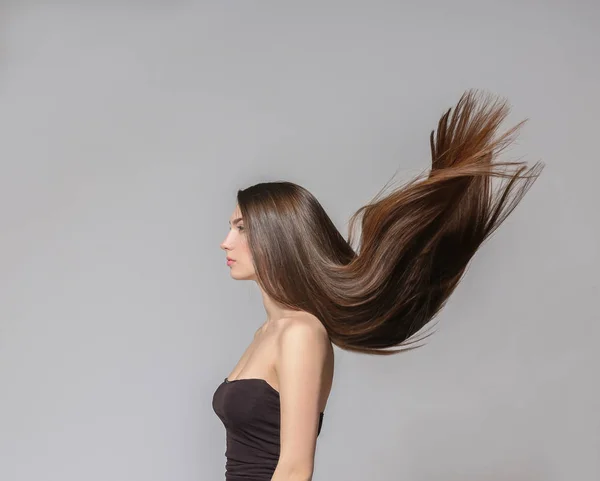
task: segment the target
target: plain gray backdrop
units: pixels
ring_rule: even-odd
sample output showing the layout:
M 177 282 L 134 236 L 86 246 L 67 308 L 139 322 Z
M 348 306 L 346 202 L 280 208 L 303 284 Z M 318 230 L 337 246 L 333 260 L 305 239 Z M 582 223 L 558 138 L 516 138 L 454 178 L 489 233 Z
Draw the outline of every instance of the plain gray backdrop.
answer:
M 213 392 L 235 364 L 265 315 L 256 283 L 232 281 L 219 244 L 226 236 L 237 190 L 259 181 L 291 180 L 314 192 L 345 237 L 349 216 L 368 200 L 398 171 L 397 180 L 406 180 L 429 164 L 428 136 L 442 113 L 469 87 L 481 88 L 509 99 L 513 107 L 509 123 L 530 118 L 509 157 L 547 163 L 543 174 L 510 218 L 475 256 L 465 278 L 438 319 L 437 332 L 420 350 L 388 358 L 336 352 L 336 375 L 318 444 L 314 480 L 374 481 L 594 481 L 600 479 L 600 390 L 598 386 L 598 245 L 598 113 L 600 106 L 600 6 L 594 1 L 433 1 L 425 2 L 127 1 L 31 2 L 0 2 L 0 267 L 0 480 L 5 481 L 215 481 L 224 479 L 225 430 L 211 407 Z

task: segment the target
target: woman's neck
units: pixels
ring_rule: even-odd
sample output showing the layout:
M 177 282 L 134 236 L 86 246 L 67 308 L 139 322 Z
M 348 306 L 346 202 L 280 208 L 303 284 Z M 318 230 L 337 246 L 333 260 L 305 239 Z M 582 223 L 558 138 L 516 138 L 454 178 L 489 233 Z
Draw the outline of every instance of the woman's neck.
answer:
M 273 322 L 286 317 L 293 315 L 296 311 L 285 307 L 276 302 L 261 288 L 261 292 L 264 306 L 267 318 L 264 324 L 266 326 Z

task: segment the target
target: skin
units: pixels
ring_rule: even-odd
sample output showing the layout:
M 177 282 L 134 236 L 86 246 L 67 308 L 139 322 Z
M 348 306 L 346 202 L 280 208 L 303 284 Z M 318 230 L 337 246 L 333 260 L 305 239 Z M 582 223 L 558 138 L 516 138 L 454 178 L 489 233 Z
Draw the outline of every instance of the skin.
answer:
M 280 393 L 280 429 L 280 459 L 271 481 L 310 481 L 313 474 L 319 416 L 325 409 L 332 385 L 334 368 L 334 351 L 326 331 L 319 319 L 309 313 L 289 310 L 275 302 L 261 289 L 267 319 L 256 331 L 253 339 L 228 377 L 229 380 L 252 378 L 262 378 Z M 229 220 L 230 230 L 221 245 L 227 256 L 235 260 L 229 267 L 231 277 L 237 280 L 257 280 L 239 206 L 236 206 Z

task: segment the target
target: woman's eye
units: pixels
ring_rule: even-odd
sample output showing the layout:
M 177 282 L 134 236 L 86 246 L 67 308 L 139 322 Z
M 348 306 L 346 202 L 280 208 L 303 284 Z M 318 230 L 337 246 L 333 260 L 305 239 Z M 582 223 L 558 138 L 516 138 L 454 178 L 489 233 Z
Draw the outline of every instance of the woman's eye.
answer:
M 242 226 L 238 226 L 238 230 L 241 230 L 239 231 L 244 230 L 244 227 Z

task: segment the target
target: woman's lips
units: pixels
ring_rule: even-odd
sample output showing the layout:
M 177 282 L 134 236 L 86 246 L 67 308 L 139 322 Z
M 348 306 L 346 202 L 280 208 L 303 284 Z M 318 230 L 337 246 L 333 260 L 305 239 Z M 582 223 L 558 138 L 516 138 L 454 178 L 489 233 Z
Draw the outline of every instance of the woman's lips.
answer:
M 227 260 L 227 264 L 228 266 L 232 265 L 235 261 L 233 260 Z

